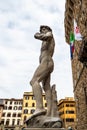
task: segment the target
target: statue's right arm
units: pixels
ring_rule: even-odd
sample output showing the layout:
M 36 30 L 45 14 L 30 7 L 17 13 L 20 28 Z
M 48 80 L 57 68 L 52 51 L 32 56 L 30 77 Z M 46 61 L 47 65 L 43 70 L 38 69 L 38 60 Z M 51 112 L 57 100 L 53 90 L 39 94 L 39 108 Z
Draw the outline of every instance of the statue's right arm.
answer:
M 47 40 L 53 37 L 53 36 L 51 32 L 47 32 L 46 34 L 44 33 L 37 33 L 33 36 L 37 39 L 42 40 Z

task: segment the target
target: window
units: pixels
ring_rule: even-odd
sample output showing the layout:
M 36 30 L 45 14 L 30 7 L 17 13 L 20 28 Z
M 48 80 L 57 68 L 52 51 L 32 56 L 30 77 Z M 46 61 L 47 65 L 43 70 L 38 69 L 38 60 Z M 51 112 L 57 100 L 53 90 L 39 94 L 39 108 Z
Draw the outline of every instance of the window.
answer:
M 70 107 L 75 107 L 75 105 L 74 104 L 70 104 Z
M 25 100 L 29 100 L 29 96 L 25 96 Z
M 8 110 L 12 110 L 12 106 L 10 106 L 9 105 Z
M 8 127 L 9 123 L 9 119 L 6 120 L 6 124 Z
M 5 113 L 4 114 L 3 112 L 2 117 L 5 117 Z
M 19 125 L 20 121 L 20 119 L 17 120 L 17 125 Z
M 16 100 L 14 103 L 15 104 L 17 104 Z
M 69 112 L 70 111 L 66 110 L 66 114 L 69 114 Z
M 44 96 L 44 100 L 46 100 L 46 96 Z
M 24 121 L 25 121 L 27 117 L 25 115 L 24 117 Z
M 18 113 L 18 117 L 21 117 L 21 113 Z
M 15 107 L 12 109 L 17 110 L 17 106 L 13 106 Z
M 19 106 L 18 110 L 22 110 L 22 106 Z
M 19 104 L 22 104 L 22 101 L 20 101 Z
M 16 117 L 16 113 L 12 113 L 14 114 L 11 116 Z
M 74 111 L 72 109 L 71 111 L 67 110 L 66 109 L 66 114 L 74 114 Z
M 28 103 L 25 103 L 25 107 L 28 107 Z
M 69 107 L 69 104 L 66 104 L 66 107 Z
M 66 118 L 66 122 L 74 122 L 74 118 Z
M 2 119 L 1 122 L 1 124 L 5 125 L 4 124 L 4 119 Z
M 7 117 L 11 117 L 11 113 L 9 113 L 8 112 Z
M 31 109 L 30 115 L 31 113 L 32 115 L 35 111 L 35 109 Z
M 12 103 L 12 101 L 10 101 L 10 106 Z
M 45 107 L 47 107 L 47 103 L 45 103 Z
M 35 103 L 32 103 L 32 107 L 35 107 Z
M 26 109 L 24 109 L 24 114 L 28 114 L 28 110 Z
M 35 98 L 36 97 L 32 96 L 32 100 L 35 100 Z
M 70 111 L 70 114 L 74 114 L 74 111 Z
M 14 127 L 15 123 L 15 119 L 12 120 L 12 124 Z
M 4 106 L 4 110 L 7 110 L 7 106 Z

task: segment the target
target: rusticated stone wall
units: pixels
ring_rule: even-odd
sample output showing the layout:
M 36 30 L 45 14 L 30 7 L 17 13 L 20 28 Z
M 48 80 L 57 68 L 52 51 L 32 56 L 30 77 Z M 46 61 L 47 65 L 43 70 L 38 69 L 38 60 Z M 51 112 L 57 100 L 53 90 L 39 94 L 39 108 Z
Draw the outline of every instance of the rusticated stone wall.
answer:
M 87 63 L 85 64 L 81 63 L 79 60 L 79 54 L 80 48 L 81 48 L 83 43 L 81 42 L 83 41 L 75 41 L 74 46 L 75 46 L 75 50 L 73 56 L 73 60 L 71 61 L 72 65 L 73 82 L 73 90 L 76 102 L 77 119 L 76 121 L 77 123 L 77 130 L 87 130 Z M 65 33 L 66 41 L 69 45 L 69 41 L 70 31 L 73 31 L 74 29 L 74 22 L 73 24 L 74 18 L 76 21 L 78 26 L 81 33 L 83 37 L 87 38 L 87 0 L 66 0 L 65 11 L 65 21 L 64 19 L 65 27 Z M 71 12 L 70 10 L 71 8 Z

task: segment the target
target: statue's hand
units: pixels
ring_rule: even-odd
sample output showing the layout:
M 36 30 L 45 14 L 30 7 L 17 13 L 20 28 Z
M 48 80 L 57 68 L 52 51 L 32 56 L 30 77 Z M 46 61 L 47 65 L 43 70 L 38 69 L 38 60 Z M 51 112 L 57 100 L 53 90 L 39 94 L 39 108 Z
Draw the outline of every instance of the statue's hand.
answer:
M 34 36 L 36 38 L 38 38 L 40 35 L 41 34 L 37 32 Z

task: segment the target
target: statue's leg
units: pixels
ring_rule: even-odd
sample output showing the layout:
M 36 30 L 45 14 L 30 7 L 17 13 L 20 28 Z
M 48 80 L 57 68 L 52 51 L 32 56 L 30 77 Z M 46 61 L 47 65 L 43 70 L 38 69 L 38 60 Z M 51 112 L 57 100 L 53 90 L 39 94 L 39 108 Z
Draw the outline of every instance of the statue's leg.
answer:
M 46 72 L 48 73 L 46 69 L 43 64 L 40 64 L 38 68 L 37 68 L 31 81 L 30 82 L 30 83 L 32 87 L 33 91 L 36 101 L 36 110 L 37 114 L 38 112 L 43 110 L 43 100 L 42 93 L 42 89 L 40 85 L 40 83 L 44 78 L 46 75 L 45 71 Z
M 46 77 L 44 81 L 43 79 L 43 88 L 45 92 L 47 104 L 47 116 L 51 116 L 51 112 L 52 104 L 52 96 L 50 84 L 50 73 L 49 76 Z
M 35 97 L 36 101 L 36 110 L 38 111 L 42 109 L 43 109 L 43 105 L 42 94 L 42 90 L 40 85 L 38 81 L 37 80 L 37 79 L 32 79 L 31 86 L 32 84 L 33 93 Z M 35 82 L 33 81 L 35 80 Z

